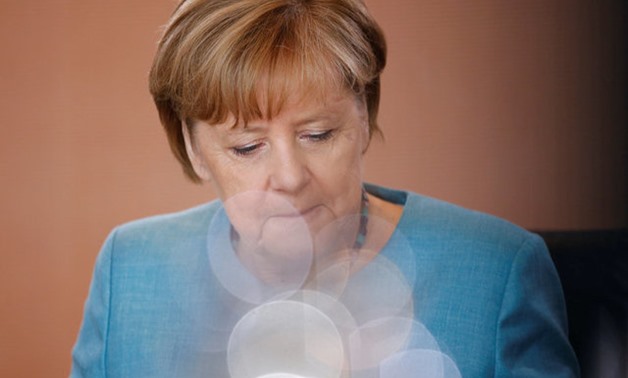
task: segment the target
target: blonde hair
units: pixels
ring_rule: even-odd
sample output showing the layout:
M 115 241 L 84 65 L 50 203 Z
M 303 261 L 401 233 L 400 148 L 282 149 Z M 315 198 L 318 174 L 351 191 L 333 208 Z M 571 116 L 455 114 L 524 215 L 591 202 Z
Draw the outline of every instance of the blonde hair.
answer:
M 376 121 L 379 103 L 380 75 L 385 65 L 386 47 L 383 34 L 360 0 L 184 0 L 177 7 L 166 26 L 153 62 L 149 78 L 149 86 L 173 152 L 182 165 L 187 176 L 196 182 L 201 181 L 193 169 L 186 153 L 182 130 L 183 121 L 189 126 L 191 120 L 202 120 L 211 124 L 224 122 L 230 114 L 243 121 L 262 118 L 271 118 L 279 112 L 288 95 L 295 92 L 324 96 L 328 90 L 341 89 L 348 90 L 365 99 L 368 113 L 370 135 L 379 131 Z

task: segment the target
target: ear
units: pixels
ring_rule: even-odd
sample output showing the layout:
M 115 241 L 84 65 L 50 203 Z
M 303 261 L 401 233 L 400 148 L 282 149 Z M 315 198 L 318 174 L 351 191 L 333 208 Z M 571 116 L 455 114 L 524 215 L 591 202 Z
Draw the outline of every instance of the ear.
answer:
M 367 119 L 365 126 L 364 124 L 362 133 L 361 137 L 362 149 L 362 154 L 365 154 L 370 144 L 370 127 Z
M 365 98 L 362 98 L 362 100 L 360 103 L 359 108 L 361 123 L 361 131 L 360 136 L 361 148 L 362 154 L 365 154 L 367 150 L 370 143 L 370 129 L 369 116 L 366 104 Z
M 212 175 L 202 155 L 199 151 L 198 143 L 191 130 L 193 126 L 182 120 L 181 124 L 187 155 L 195 172 L 202 181 L 211 181 Z

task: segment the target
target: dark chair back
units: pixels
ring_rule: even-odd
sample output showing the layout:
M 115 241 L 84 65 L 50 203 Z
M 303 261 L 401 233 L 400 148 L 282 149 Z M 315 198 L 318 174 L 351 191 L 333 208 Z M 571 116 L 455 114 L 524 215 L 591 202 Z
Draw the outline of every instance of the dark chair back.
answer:
M 555 264 L 562 283 L 566 301 L 569 323 L 570 339 L 580 362 L 582 378 L 628 378 L 628 229 L 620 230 L 551 232 L 537 232 L 544 238 Z

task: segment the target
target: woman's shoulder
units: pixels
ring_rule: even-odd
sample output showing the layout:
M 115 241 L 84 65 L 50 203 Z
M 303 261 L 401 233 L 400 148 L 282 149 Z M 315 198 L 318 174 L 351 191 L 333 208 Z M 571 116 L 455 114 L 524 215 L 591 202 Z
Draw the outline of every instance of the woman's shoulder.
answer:
M 407 200 L 408 221 L 438 234 L 447 234 L 447 238 L 456 236 L 463 239 L 479 239 L 487 242 L 492 240 L 501 243 L 510 241 L 518 243 L 532 236 L 530 232 L 506 219 L 490 214 L 468 208 L 441 200 L 418 194 L 410 193 Z
M 456 363 L 463 376 L 507 375 L 513 371 L 538 371 L 547 376 L 574 376 L 576 363 L 567 341 L 563 299 L 559 279 L 543 241 L 540 237 L 504 219 L 416 193 L 380 189 L 379 194 L 392 199 L 403 199 L 404 211 L 397 228 L 398 234 L 397 243 L 389 245 L 384 255 L 395 263 L 413 285 L 416 314 Z M 536 343 L 523 354 L 519 348 L 532 335 L 542 341 Z M 542 363 L 537 355 L 549 355 L 552 361 L 560 361 L 552 366 Z M 400 247 L 408 245 L 409 254 Z M 470 359 L 468 350 L 475 350 Z
M 174 250 L 182 250 L 188 245 L 204 243 L 211 219 L 220 207 L 219 201 L 213 201 L 192 208 L 177 212 L 151 216 L 131 221 L 115 227 L 108 237 L 106 242 L 115 250 L 117 255 L 159 255 L 163 252 L 168 253 Z M 121 253 L 130 251 L 133 253 Z
M 499 253 L 516 252 L 526 243 L 543 244 L 540 237 L 517 225 L 505 219 L 479 211 L 470 209 L 442 200 L 409 191 L 403 191 L 377 187 L 377 195 L 384 198 L 403 205 L 404 209 L 397 229 L 407 238 L 422 245 L 440 246 L 465 251 L 502 251 Z
M 130 221 L 118 226 L 119 230 L 124 230 L 130 232 L 135 232 L 139 231 L 143 232 L 152 230 L 155 231 L 165 228 L 186 228 L 199 226 L 203 224 L 207 224 L 213 215 L 220 207 L 220 203 L 217 199 L 210 202 L 198 205 L 190 208 L 175 212 L 154 215 Z

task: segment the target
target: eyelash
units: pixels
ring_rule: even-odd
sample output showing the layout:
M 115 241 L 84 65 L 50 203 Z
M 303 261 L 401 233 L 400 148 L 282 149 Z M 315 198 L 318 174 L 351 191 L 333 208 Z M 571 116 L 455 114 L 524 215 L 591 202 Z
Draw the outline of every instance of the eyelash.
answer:
M 241 147 L 233 147 L 230 149 L 234 152 L 233 153 L 239 156 L 245 157 L 250 155 L 254 153 L 258 148 L 261 144 L 262 143 L 254 143 L 256 144 L 252 144 Z
M 251 144 L 238 147 L 232 147 L 231 149 L 234 154 L 241 157 L 246 157 L 254 154 L 263 143 L 255 143 Z M 319 143 L 324 142 L 328 140 L 333 136 L 334 130 L 328 130 L 323 132 L 304 135 L 304 138 L 314 143 Z
M 318 133 L 309 134 L 305 135 L 306 138 L 314 142 L 321 142 L 329 140 L 333 135 L 334 130 L 326 130 L 326 131 Z

